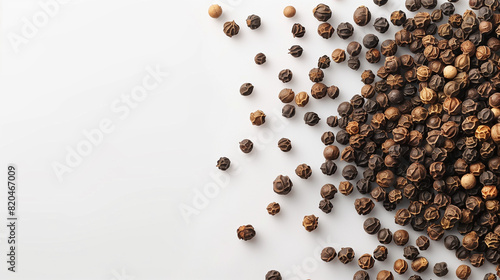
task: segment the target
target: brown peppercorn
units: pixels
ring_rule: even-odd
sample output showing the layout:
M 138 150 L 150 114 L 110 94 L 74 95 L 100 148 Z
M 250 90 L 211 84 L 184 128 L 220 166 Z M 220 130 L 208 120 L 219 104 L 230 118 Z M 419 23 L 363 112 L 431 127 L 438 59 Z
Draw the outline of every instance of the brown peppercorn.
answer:
M 296 23 L 292 26 L 292 30 L 291 30 L 293 37 L 300 38 L 302 38 L 305 34 L 306 30 L 305 27 L 298 23 Z
M 292 149 L 292 145 L 290 140 L 286 138 L 281 138 L 278 142 L 278 146 L 281 151 L 286 152 L 290 151 Z
M 306 106 L 309 100 L 309 95 L 305 92 L 303 91 L 296 94 L 295 98 L 295 102 L 299 107 L 303 107 Z
M 491 130 L 489 126 L 485 125 L 479 125 L 476 130 L 475 133 L 475 137 L 480 141 L 485 141 L 489 139 L 491 135 Z
M 306 164 L 299 164 L 295 170 L 296 175 L 303 179 L 308 179 L 312 174 L 312 170 L 310 166 Z
M 376 280 L 394 280 L 394 278 L 391 272 L 386 270 L 381 270 L 377 275 Z
M 382 245 L 378 245 L 374 251 L 373 253 L 373 257 L 378 261 L 384 261 L 387 259 L 388 255 L 388 251 L 387 247 L 386 247 Z
M 269 204 L 266 209 L 267 209 L 268 213 L 273 216 L 279 213 L 280 211 L 280 207 L 279 203 L 273 202 Z
M 224 23 L 223 28 L 224 33 L 229 37 L 230 37 L 234 36 L 238 34 L 240 29 L 239 25 L 235 23 L 234 19 L 233 21 Z
M 358 199 L 356 199 L 354 204 L 356 210 L 359 215 L 366 215 L 370 213 L 375 206 L 374 202 L 370 199 L 365 197 Z
M 273 182 L 273 189 L 277 194 L 284 195 L 288 194 L 291 190 L 293 186 L 293 184 L 289 177 L 288 176 L 280 175 L 276 177 L 276 178 Z
M 295 16 L 296 12 L 296 9 L 292 6 L 286 6 L 283 11 L 283 13 L 285 17 L 290 18 L 294 16 Z
M 436 102 L 438 98 L 437 93 L 433 90 L 427 87 L 424 87 L 420 92 L 420 98 L 423 104 L 432 104 Z
M 398 210 L 397 211 L 395 215 L 395 223 L 399 225 L 403 226 L 407 225 L 410 221 L 411 217 L 412 217 L 408 209 L 403 208 Z
M 323 152 L 323 154 L 326 160 L 336 160 L 339 156 L 340 152 L 338 147 L 333 145 L 328 145 L 330 146 L 326 146 Z
M 392 56 L 396 54 L 397 50 L 397 46 L 396 41 L 388 39 L 390 40 L 385 40 L 381 45 L 381 51 L 382 55 L 386 56 Z
M 358 56 L 361 52 L 362 48 L 361 44 L 355 41 L 353 41 L 349 43 L 346 49 L 346 50 L 349 55 L 354 57 Z
M 392 233 L 389 229 L 385 228 L 384 229 L 380 229 L 378 233 L 377 234 L 378 241 L 383 244 L 387 244 L 391 243 L 392 239 Z
M 444 231 L 443 227 L 439 224 L 433 224 L 427 227 L 427 233 L 430 239 L 436 241 L 440 240 L 443 236 L 444 235 Z
M 417 79 L 422 82 L 428 80 L 432 74 L 431 70 L 427 66 L 423 65 L 417 68 Z
M 406 272 L 408 268 L 408 264 L 405 260 L 401 259 L 397 259 L 394 263 L 394 267 L 393 267 L 395 272 L 401 275 L 405 273 Z
M 420 273 L 424 272 L 427 268 L 429 264 L 428 260 L 424 257 L 418 257 L 412 261 L 411 267 L 415 272 Z
M 239 143 L 240 150 L 244 153 L 250 153 L 253 149 L 253 143 L 252 141 L 248 139 L 245 139 L 240 142 Z
M 326 184 L 324 185 L 323 185 L 320 191 L 321 197 L 325 199 L 332 200 L 337 192 L 337 188 L 332 184 Z
M 398 231 L 394 232 L 393 237 L 394 243 L 399 246 L 404 246 L 409 240 L 409 235 L 407 231 L 405 230 L 396 230 Z
M 371 18 L 371 13 L 367 7 L 363 6 L 359 6 L 355 11 L 353 15 L 353 19 L 356 24 L 360 26 L 364 26 L 368 24 L 370 22 Z
M 363 254 L 358 260 L 358 266 L 362 269 L 367 270 L 373 268 L 375 261 L 371 255 L 369 254 Z
M 341 63 L 341 62 L 345 61 L 346 57 L 345 52 L 343 49 L 335 49 L 332 53 L 332 60 L 337 63 Z
M 412 181 L 417 183 L 421 181 L 425 178 L 427 174 L 426 169 L 422 164 L 418 163 L 413 163 L 408 167 L 406 175 L 408 180 Z
M 484 186 L 481 190 L 481 192 L 483 199 L 488 200 L 494 199 L 497 197 L 498 193 L 497 187 L 492 185 L 486 185 L 488 186 Z
M 460 280 L 465 280 L 469 278 L 471 273 L 471 269 L 469 266 L 462 264 L 456 270 L 456 274 L 457 278 L 462 279 Z
M 471 231 L 464 236 L 462 242 L 463 247 L 470 251 L 475 250 L 479 245 L 479 237 L 475 231 Z
M 354 187 L 352 183 L 348 181 L 341 181 L 339 185 L 339 192 L 344 195 L 347 196 L 351 194 L 353 190 Z
M 336 250 L 332 247 L 326 247 L 322 250 L 321 255 L 321 259 L 326 262 L 329 262 L 333 260 L 337 255 Z
M 422 235 L 417 238 L 416 243 L 417 247 L 421 250 L 427 250 L 429 247 L 430 243 L 429 239 L 425 236 Z
M 257 65 L 261 65 L 265 63 L 266 61 L 266 55 L 262 53 L 258 53 L 254 58 L 254 60 Z
M 324 75 L 323 71 L 319 68 L 312 68 L 309 73 L 309 77 L 312 82 L 321 82 L 323 80 L 324 76 Z
M 325 84 L 321 83 L 314 83 L 311 89 L 311 95 L 316 99 L 320 99 L 326 96 L 327 94 L 327 87 Z
M 493 141 L 497 144 L 500 144 L 500 123 L 497 123 L 491 127 L 491 137 Z
M 340 252 L 339 250 L 338 258 L 341 263 L 345 264 L 349 263 L 354 259 L 355 255 L 355 253 L 353 249 L 349 247 L 345 247 L 347 248 L 341 248 Z
M 317 31 L 320 36 L 325 39 L 327 39 L 331 38 L 334 33 L 334 29 L 330 24 L 326 22 L 319 25 Z
M 374 48 L 372 48 L 367 51 L 365 55 L 366 60 L 370 63 L 377 63 L 379 62 L 381 58 L 381 54 L 379 50 Z
M 285 103 L 289 103 L 293 101 L 295 96 L 294 90 L 286 88 L 282 90 L 281 90 L 278 97 L 279 98 L 281 102 Z
M 331 17 L 332 16 L 332 12 L 329 6 L 324 4 L 318 4 L 313 10 L 313 14 L 315 18 L 319 21 L 323 21 L 324 22 L 328 21 Z
M 365 84 L 370 84 L 374 82 L 375 76 L 371 70 L 366 70 L 362 73 L 361 77 L 361 81 Z
M 291 81 L 293 77 L 293 74 L 291 70 L 288 69 L 284 69 L 280 71 L 278 75 L 278 79 L 284 83 L 287 83 Z
M 259 126 L 265 123 L 265 118 L 266 116 L 263 111 L 259 110 L 256 111 L 251 113 L 250 116 L 250 120 L 253 125 Z
M 476 50 L 475 56 L 476 54 L 477 59 L 483 61 L 489 59 L 491 55 L 491 50 L 489 47 L 485 46 L 479 46 Z
M 240 240 L 242 240 L 246 241 L 250 240 L 254 237 L 256 233 L 252 225 L 242 225 L 244 226 L 240 226 L 237 230 L 237 235 Z
M 303 222 L 302 224 L 306 230 L 306 231 L 310 232 L 316 229 L 318 225 L 318 220 L 319 218 L 314 215 L 307 215 L 309 216 L 304 216 Z
M 466 54 L 462 54 L 456 57 L 454 66 L 460 71 L 468 71 L 470 68 L 470 57 Z
M 352 122 L 349 122 L 345 130 L 351 135 L 355 135 L 355 134 L 359 133 L 359 126 L 358 122 L 354 121 L 350 121 Z

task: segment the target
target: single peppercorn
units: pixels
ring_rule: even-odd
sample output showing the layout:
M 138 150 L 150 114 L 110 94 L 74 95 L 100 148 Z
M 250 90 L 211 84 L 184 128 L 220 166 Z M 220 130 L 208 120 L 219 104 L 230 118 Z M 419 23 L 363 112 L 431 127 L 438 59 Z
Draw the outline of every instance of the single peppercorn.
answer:
M 237 230 L 237 235 L 239 239 L 246 241 L 250 240 L 256 235 L 255 230 L 252 225 L 243 225 L 245 226 L 240 226 Z

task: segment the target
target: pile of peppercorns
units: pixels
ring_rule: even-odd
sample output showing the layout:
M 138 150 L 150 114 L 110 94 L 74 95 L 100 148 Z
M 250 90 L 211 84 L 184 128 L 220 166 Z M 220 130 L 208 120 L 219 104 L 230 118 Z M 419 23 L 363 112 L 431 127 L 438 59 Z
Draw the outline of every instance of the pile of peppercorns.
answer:
M 457 14 L 452 0 L 437 7 L 437 0 L 405 0 L 406 9 L 417 14 L 409 19 L 404 11 L 392 11 L 389 21 L 382 17 L 375 19 L 373 25 L 378 32 L 385 33 L 391 23 L 400 28 L 392 39 L 383 41 L 378 50 L 379 40 L 375 34 L 366 34 L 362 43 L 350 42 L 345 50 L 336 48 L 330 57 L 324 55 L 318 59 L 318 67 L 309 71 L 309 78 L 314 84 L 311 89 L 311 96 L 316 99 L 327 97 L 334 99 L 339 96 L 339 87 L 322 84 L 324 74 L 322 70 L 329 67 L 331 62 L 341 63 L 346 60 L 346 51 L 349 56 L 347 66 L 358 71 L 363 45 L 367 50 L 364 56 L 369 63 L 377 63 L 385 56 L 385 63 L 375 74 L 370 70 L 363 71 L 360 78 L 364 85 L 348 102 L 342 102 L 338 107 L 338 115 L 326 118 L 327 125 L 341 129 L 336 135 L 327 131 L 320 137 L 325 146 L 323 154 L 326 161 L 321 166 L 322 174 L 331 175 L 337 171 L 335 160 L 339 158 L 348 163 L 342 170 L 344 181 L 340 182 L 338 190 L 332 183 L 322 186 L 319 207 L 325 214 L 332 211 L 332 200 L 337 192 L 347 196 L 356 188 L 365 197 L 354 200 L 355 211 L 360 215 L 368 215 L 379 201 L 387 211 L 395 211 L 395 223 L 402 226 L 410 225 L 415 231 L 428 233 L 416 239 L 416 247 L 408 244 L 408 231 L 398 230 L 394 234 L 387 228 L 382 228 L 377 218 L 367 218 L 363 225 L 366 232 L 377 236 L 380 243 L 404 246 L 403 259 L 396 260 L 392 269 L 398 274 L 404 274 L 410 266 L 417 273 L 425 271 L 430 264 L 418 251 L 428 249 L 431 240 L 440 241 L 447 230 L 455 229 L 463 236 L 462 240 L 453 234 L 444 238 L 444 248 L 456 251 L 456 257 L 476 267 L 482 266 L 485 260 L 496 265 L 500 276 L 500 235 L 498 189 L 500 182 L 500 0 L 469 0 L 470 10 Z M 295 105 L 305 107 L 309 100 L 309 94 L 286 88 L 279 93 L 279 98 L 284 104 L 282 116 L 291 119 L 295 114 Z M 375 260 L 384 262 L 389 251 L 381 244 L 371 254 L 364 254 L 358 258 L 359 270 L 352 279 L 370 279 L 366 270 L 373 268 Z M 317 31 L 320 36 L 328 40 L 336 31 L 327 21 L 333 16 L 329 5 L 319 4 L 313 11 L 313 16 L 321 22 Z M 294 185 L 288 176 L 280 175 L 272 182 L 276 194 L 287 195 Z M 361 6 L 354 11 L 353 20 L 356 25 L 365 26 L 371 22 L 371 13 L 367 7 Z M 345 22 L 338 25 L 336 34 L 344 40 L 353 36 L 354 29 L 351 23 Z M 239 239 L 249 240 L 255 236 L 255 230 L 250 224 L 237 229 Z M 351 262 L 355 255 L 352 248 L 346 247 L 339 250 L 338 259 L 345 264 Z M 294 170 L 297 176 L 305 180 L 312 175 L 311 166 L 302 163 Z M 314 231 L 319 223 L 315 215 L 304 216 L 303 225 L 307 231 Z M 240 29 L 235 21 L 224 23 L 223 32 L 230 37 L 237 35 Z M 265 123 L 265 113 L 258 110 L 250 114 L 251 123 L 258 126 Z M 463 263 L 455 270 L 458 279 L 468 279 L 472 269 Z M 337 255 L 335 248 L 327 247 L 321 252 L 321 260 L 331 262 Z M 438 278 L 448 273 L 447 263 L 441 262 L 434 265 L 433 272 Z M 321 120 L 315 112 L 306 112 L 304 122 L 312 127 Z M 287 84 L 293 77 L 292 70 L 284 69 L 277 75 L 280 81 Z M 260 17 L 252 15 L 247 18 L 247 26 L 253 30 L 261 25 Z M 294 37 L 303 37 L 307 29 L 296 22 L 291 31 Z M 281 138 L 277 146 L 286 153 L 292 148 L 290 139 Z M 240 142 L 240 148 L 245 153 L 251 152 L 253 145 L 249 138 Z M 241 96 L 252 94 L 253 86 L 247 82 L 240 87 Z M 303 48 L 295 45 L 289 49 L 290 56 L 301 57 Z M 266 209 L 273 216 L 280 211 L 279 203 L 272 202 Z M 392 271 L 381 270 L 375 279 L 393 279 Z M 214 5 L 209 8 L 210 17 L 218 17 L 222 12 L 220 6 Z M 222 157 L 216 165 L 222 170 L 229 168 L 230 160 Z M 258 65 L 266 63 L 266 56 L 260 52 L 254 59 Z M 284 9 L 285 17 L 293 17 L 297 10 L 289 6 Z M 265 279 L 281 279 L 279 272 L 270 270 Z M 358 167 L 363 167 L 362 177 L 355 184 L 351 183 L 358 175 Z M 398 48 L 404 48 L 413 54 L 396 55 Z M 385 5 L 388 0 L 372 0 L 379 6 Z M 488 273 L 483 279 L 498 279 L 494 274 Z M 341 152 L 334 142 L 347 146 Z M 401 207 L 403 199 L 409 201 L 409 207 Z M 415 274 L 408 279 L 422 279 Z M 431 11 L 419 11 L 422 7 Z

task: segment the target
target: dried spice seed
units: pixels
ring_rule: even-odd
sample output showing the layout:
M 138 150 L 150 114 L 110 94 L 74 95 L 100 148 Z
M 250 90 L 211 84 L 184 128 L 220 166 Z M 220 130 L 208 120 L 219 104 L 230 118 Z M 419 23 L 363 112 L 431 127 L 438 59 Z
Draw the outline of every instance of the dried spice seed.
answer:
M 469 266 L 461 264 L 456 270 L 456 275 L 458 279 L 464 280 L 469 278 L 471 274 L 471 270 Z
M 261 65 L 265 63 L 266 61 L 266 55 L 262 53 L 258 53 L 254 58 L 254 60 L 257 65 Z
M 287 138 L 281 138 L 278 142 L 278 146 L 281 151 L 286 152 L 290 151 L 292 149 L 292 145 L 290 140 Z
M 253 125 L 259 126 L 265 123 L 265 120 L 266 116 L 263 111 L 259 110 L 256 111 L 251 113 L 250 116 L 250 120 Z
M 363 254 L 358 260 L 358 266 L 362 269 L 367 270 L 373 268 L 375 260 L 373 258 L 370 254 Z
M 280 272 L 279 272 L 275 270 L 271 270 L 267 272 L 265 276 L 265 280 L 282 280 L 282 276 L 281 276 Z
M 292 6 L 288 6 L 284 8 L 283 13 L 285 17 L 290 18 L 294 16 L 295 16 L 296 12 L 296 9 Z
M 360 26 L 364 26 L 368 24 L 370 22 L 371 18 L 371 13 L 368 8 L 364 6 L 359 6 L 355 11 L 353 15 L 353 19 L 356 24 Z
M 382 229 L 381 228 L 377 234 L 378 241 L 383 244 L 390 244 L 392 240 L 392 233 L 389 229 L 385 228 Z
M 326 247 L 322 250 L 321 255 L 321 259 L 326 262 L 329 262 L 333 260 L 337 255 L 337 254 L 334 248 L 332 247 Z
M 245 139 L 240 142 L 239 143 L 240 150 L 244 153 L 250 153 L 253 149 L 253 143 L 252 141 L 248 139 Z
M 304 116 L 304 121 L 307 125 L 312 126 L 313 126 L 319 123 L 320 119 L 317 113 L 311 112 L 306 112 Z
M 347 39 L 353 35 L 354 30 L 353 25 L 347 22 L 343 22 L 339 24 L 337 28 L 337 34 L 340 38 L 345 39 Z
M 394 266 L 393 267 L 395 272 L 401 275 L 405 273 L 406 272 L 408 268 L 408 264 L 405 260 L 401 259 L 399 259 L 394 262 Z
M 439 262 L 435 264 L 433 270 L 434 274 L 439 277 L 442 277 L 448 274 L 448 270 L 446 262 Z
M 219 18 L 222 14 L 223 11 L 222 10 L 221 6 L 216 4 L 214 4 L 210 6 L 208 12 L 210 17 L 215 18 Z
M 292 56 L 297 58 L 301 56 L 302 56 L 303 50 L 304 49 L 300 46 L 298 45 L 294 45 L 292 46 L 291 46 L 288 53 Z
M 307 179 L 312 175 L 312 171 L 310 166 L 306 164 L 299 164 L 295 170 L 296 175 L 303 179 Z
M 261 23 L 261 18 L 259 16 L 255 15 L 251 15 L 249 16 L 248 16 L 246 21 L 247 25 L 250 29 L 254 30 L 260 27 Z
M 387 247 L 386 247 L 382 245 L 378 245 L 376 249 L 374 250 L 373 255 L 374 259 L 378 261 L 384 261 L 387 259 L 388 255 L 388 251 Z
M 365 271 L 362 270 L 358 271 L 354 274 L 353 279 L 354 280 L 369 280 L 369 274 Z
M 398 230 L 394 232 L 393 237 L 394 243 L 399 246 L 404 246 L 409 240 L 409 235 L 407 231 L 405 230 Z
M 273 190 L 278 194 L 284 195 L 288 194 L 291 190 L 293 186 L 293 184 L 289 177 L 288 176 L 280 175 L 273 181 Z
M 237 235 L 240 240 L 248 241 L 255 237 L 256 232 L 252 225 L 242 225 L 244 226 L 240 226 L 237 230 Z
M 365 220 L 363 224 L 363 227 L 366 233 L 374 235 L 373 234 L 379 233 L 378 232 L 381 226 L 379 219 L 372 217 L 370 217 Z
M 430 244 L 430 243 L 429 239 L 425 236 L 419 236 L 416 241 L 416 243 L 417 247 L 421 250 L 427 250 L 429 248 Z
M 252 94 L 254 87 L 251 83 L 245 83 L 241 85 L 240 90 L 240 94 L 244 96 L 248 96 L 248 95 Z
M 269 214 L 273 216 L 279 213 L 280 211 L 280 207 L 279 203 L 273 202 L 266 207 L 266 209 Z
M 293 37 L 300 38 L 301 38 L 305 35 L 306 31 L 305 27 L 298 23 L 296 23 L 292 26 L 292 30 L 291 30 Z
M 325 22 L 329 20 L 331 18 L 332 14 L 332 12 L 329 6 L 324 4 L 318 4 L 313 10 L 314 17 L 319 21 Z
M 353 249 L 349 247 L 344 247 L 346 248 L 341 248 L 341 249 L 338 254 L 338 258 L 341 263 L 346 264 L 350 263 L 354 258 L 355 256 L 354 250 Z
M 302 225 L 303 225 L 306 230 L 306 231 L 310 232 L 316 229 L 318 225 L 318 220 L 319 218 L 314 215 L 310 215 L 304 217 Z
M 229 158 L 225 157 L 221 157 L 217 162 L 217 163 L 216 167 L 223 171 L 227 170 L 230 166 L 230 162 Z
M 226 35 L 227 36 L 231 38 L 232 37 L 238 34 L 240 29 L 239 25 L 234 22 L 236 21 L 231 21 L 230 23 L 229 21 L 223 24 L 223 30 Z
M 411 266 L 414 271 L 418 273 L 420 273 L 424 272 L 427 268 L 429 264 L 428 260 L 424 257 L 419 257 L 415 259 L 412 262 Z

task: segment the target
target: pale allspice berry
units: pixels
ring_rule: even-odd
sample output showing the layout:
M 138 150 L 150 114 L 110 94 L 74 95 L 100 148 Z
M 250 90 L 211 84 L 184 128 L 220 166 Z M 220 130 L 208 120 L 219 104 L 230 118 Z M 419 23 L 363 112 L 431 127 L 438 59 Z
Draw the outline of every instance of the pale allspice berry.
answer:
M 295 16 L 296 13 L 296 9 L 292 6 L 287 6 L 286 8 L 285 6 L 283 13 L 285 17 L 290 18 L 294 16 Z
M 208 12 L 210 17 L 215 18 L 219 18 L 222 14 L 222 9 L 220 5 L 214 4 L 210 6 Z

